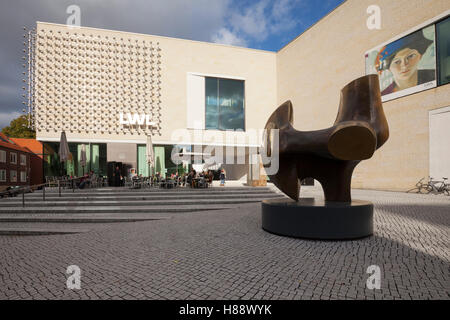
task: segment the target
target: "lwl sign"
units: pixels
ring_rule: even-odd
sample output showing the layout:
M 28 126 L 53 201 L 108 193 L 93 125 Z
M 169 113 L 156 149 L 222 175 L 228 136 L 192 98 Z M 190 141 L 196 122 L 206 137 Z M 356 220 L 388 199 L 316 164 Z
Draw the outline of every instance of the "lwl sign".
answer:
M 131 126 L 135 125 L 151 127 L 155 127 L 156 123 L 150 120 L 150 115 L 148 114 L 134 114 L 128 113 L 124 115 L 125 114 L 121 113 L 119 115 L 119 120 L 121 125 Z

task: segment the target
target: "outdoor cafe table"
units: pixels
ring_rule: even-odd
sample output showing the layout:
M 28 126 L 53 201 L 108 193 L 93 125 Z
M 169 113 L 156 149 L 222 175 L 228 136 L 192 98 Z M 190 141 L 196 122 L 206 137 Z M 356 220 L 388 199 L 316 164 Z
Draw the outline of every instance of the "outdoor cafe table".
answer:
M 207 186 L 207 180 L 204 178 L 202 177 L 198 177 L 200 178 L 194 178 L 193 181 L 193 187 L 196 188 L 200 188 L 199 182 L 203 182 L 203 188 L 206 188 Z

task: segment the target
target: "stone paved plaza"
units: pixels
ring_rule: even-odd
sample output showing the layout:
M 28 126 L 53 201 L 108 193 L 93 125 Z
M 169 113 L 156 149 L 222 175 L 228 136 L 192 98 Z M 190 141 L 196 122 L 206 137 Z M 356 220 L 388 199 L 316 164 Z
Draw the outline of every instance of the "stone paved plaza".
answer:
M 375 207 L 375 234 L 362 240 L 337 242 L 303 240 L 277 236 L 261 230 L 260 203 L 244 203 L 222 210 L 163 214 L 166 219 L 134 222 L 104 223 L 39 223 L 40 227 L 88 229 L 88 232 L 75 234 L 26 236 L 0 235 L 0 299 L 7 299 L 406 299 L 449 299 L 450 281 L 450 197 L 374 191 L 353 190 L 353 199 L 373 200 Z M 70 264 L 81 267 L 81 290 L 68 290 L 66 269 Z M 366 271 L 371 264 L 381 267 L 381 290 L 366 289 L 366 280 L 370 276 Z M 0 222 L 2 228 L 25 227 L 33 223 Z M 320 189 L 302 190 L 302 196 L 320 195 Z M 162 215 L 153 212 L 139 215 Z

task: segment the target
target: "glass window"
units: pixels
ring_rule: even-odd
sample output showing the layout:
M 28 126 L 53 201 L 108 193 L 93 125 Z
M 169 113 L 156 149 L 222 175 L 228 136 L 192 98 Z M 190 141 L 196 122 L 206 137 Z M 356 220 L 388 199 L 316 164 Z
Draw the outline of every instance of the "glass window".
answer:
M 26 182 L 27 180 L 27 176 L 26 171 L 21 171 L 20 174 L 20 181 L 22 182 Z
M 450 82 L 450 17 L 436 24 L 437 40 L 437 45 L 438 55 L 437 53 L 438 61 L 438 85 L 444 85 Z
M 47 177 L 60 176 L 62 171 L 61 164 L 59 160 L 58 152 L 59 148 L 59 143 L 57 142 L 45 142 L 43 143 L 44 161 L 44 175 Z
M 218 78 L 211 78 L 207 77 L 205 80 L 205 96 L 206 101 L 205 102 L 205 117 L 206 115 L 205 124 L 205 129 L 218 129 L 219 125 L 219 119 L 218 96 Z
M 147 177 L 149 176 L 149 164 L 147 163 L 146 150 L 146 145 L 138 145 L 138 156 L 137 154 L 138 161 L 137 165 L 138 175 L 141 175 L 142 173 L 142 176 Z
M 6 163 L 6 151 L 4 150 L 0 150 L 0 162 L 2 163 Z
M 225 79 L 219 79 L 219 129 L 222 130 L 244 130 L 244 82 L 235 80 Z
M 206 108 L 205 113 L 205 129 L 222 130 L 245 130 L 244 105 L 244 81 L 240 80 L 224 79 L 205 77 L 205 104 Z
M 63 167 L 59 160 L 58 152 L 59 148 L 59 142 L 44 142 L 44 173 L 45 177 L 58 176 L 65 174 L 76 176 L 80 176 L 93 170 L 97 176 L 107 176 L 107 148 L 106 143 L 95 144 L 85 143 L 86 157 L 86 164 L 83 168 L 81 164 L 81 155 L 82 143 L 69 143 L 69 149 L 72 154 L 72 160 L 65 162 Z
M 10 163 L 13 164 L 17 164 L 17 153 L 12 153 L 11 151 L 10 156 Z
M 0 181 L 2 182 L 6 182 L 6 171 L 5 169 L 1 169 L 0 172 Z
M 160 174 L 161 176 L 165 177 L 166 173 L 165 151 L 165 150 L 164 146 L 154 146 L 154 150 L 155 168 L 155 172 Z
M 17 171 L 15 170 L 10 170 L 10 182 L 17 182 Z
M 20 157 L 20 164 L 22 165 L 26 165 L 26 155 L 21 154 Z

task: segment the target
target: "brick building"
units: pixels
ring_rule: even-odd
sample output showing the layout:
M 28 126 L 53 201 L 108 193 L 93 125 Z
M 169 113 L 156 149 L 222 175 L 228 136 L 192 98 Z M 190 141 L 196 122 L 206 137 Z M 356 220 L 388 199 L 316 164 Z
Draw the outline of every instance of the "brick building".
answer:
M 15 138 L 10 138 L 13 142 L 31 152 L 30 155 L 30 185 L 35 185 L 44 183 L 43 171 L 43 167 L 44 155 L 43 144 L 39 141 L 35 139 Z
M 30 176 L 31 168 L 30 161 L 31 151 L 19 145 L 5 135 L 0 132 L 0 191 L 2 191 L 9 186 L 21 186 L 30 185 Z

